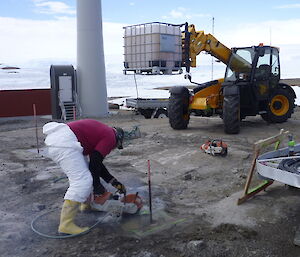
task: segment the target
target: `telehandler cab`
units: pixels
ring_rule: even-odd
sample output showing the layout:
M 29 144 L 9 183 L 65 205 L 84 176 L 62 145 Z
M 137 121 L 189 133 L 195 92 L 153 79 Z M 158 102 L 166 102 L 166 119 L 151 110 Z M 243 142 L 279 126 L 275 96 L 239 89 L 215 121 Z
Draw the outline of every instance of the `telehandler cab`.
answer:
M 198 85 L 191 91 L 186 87 L 180 86 L 171 88 L 170 93 L 168 113 L 170 126 L 174 129 L 186 129 L 188 125 L 191 113 L 203 116 L 211 116 L 217 114 L 223 119 L 224 127 L 224 131 L 229 134 L 237 134 L 240 130 L 240 121 L 247 116 L 254 116 L 258 114 L 266 121 L 270 123 L 281 123 L 286 121 L 290 118 L 295 106 L 294 101 L 296 97 L 294 90 L 290 86 L 280 82 L 280 72 L 279 49 L 275 47 L 259 45 L 258 46 L 235 48 L 230 49 L 223 45 L 212 34 L 206 34 L 202 31 L 196 31 L 194 25 L 185 24 L 185 30 L 182 34 L 183 66 L 186 67 L 187 77 L 191 82 Z M 191 81 L 190 71 L 190 67 L 196 67 L 196 56 L 204 50 L 222 62 L 227 65 L 224 79 L 216 80 L 201 84 L 196 83 Z

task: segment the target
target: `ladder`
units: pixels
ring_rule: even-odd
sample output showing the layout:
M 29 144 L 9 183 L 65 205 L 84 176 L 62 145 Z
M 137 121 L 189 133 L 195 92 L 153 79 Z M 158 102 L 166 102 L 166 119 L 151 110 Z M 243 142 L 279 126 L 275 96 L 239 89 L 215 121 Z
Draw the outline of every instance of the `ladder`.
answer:
M 61 109 L 61 119 L 66 121 L 70 120 L 74 120 L 79 117 L 81 116 L 81 109 L 78 98 L 77 93 L 74 93 L 74 101 L 70 102 L 62 102 L 59 96 L 59 105 Z
M 64 116 L 62 118 L 67 121 L 68 120 L 75 120 L 77 115 L 76 112 L 77 114 L 76 108 L 76 104 L 73 102 L 64 102 L 63 105 L 65 111 L 64 112 Z

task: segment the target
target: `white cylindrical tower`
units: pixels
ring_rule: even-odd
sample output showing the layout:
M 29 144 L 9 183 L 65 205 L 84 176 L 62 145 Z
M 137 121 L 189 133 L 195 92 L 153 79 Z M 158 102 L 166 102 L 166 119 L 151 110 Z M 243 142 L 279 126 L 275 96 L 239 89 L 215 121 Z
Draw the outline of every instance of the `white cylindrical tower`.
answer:
M 81 105 L 83 117 L 104 117 L 108 115 L 108 105 L 107 98 L 106 79 L 104 55 L 102 25 L 101 0 L 77 0 L 77 80 L 79 99 Z

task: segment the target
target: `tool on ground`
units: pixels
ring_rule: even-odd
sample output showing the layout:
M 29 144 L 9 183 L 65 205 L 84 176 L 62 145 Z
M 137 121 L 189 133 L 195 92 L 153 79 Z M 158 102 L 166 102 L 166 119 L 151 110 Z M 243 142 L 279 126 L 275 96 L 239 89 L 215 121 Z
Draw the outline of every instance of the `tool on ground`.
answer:
M 218 155 L 222 156 L 226 156 L 228 151 L 228 147 L 227 144 L 222 141 L 222 139 L 212 139 L 214 140 L 209 140 L 205 143 L 201 145 L 200 149 L 201 149 L 206 153 L 213 155 L 213 156 Z
M 280 143 L 285 135 L 289 133 L 289 131 L 284 131 L 284 129 L 281 129 L 279 134 L 276 135 L 263 140 L 260 140 L 255 143 L 254 144 L 254 150 L 252 163 L 249 171 L 244 190 L 244 193 L 242 197 L 238 199 L 237 205 L 238 204 L 239 205 L 246 201 L 248 199 L 265 189 L 272 184 L 273 184 L 273 180 L 264 180 L 261 184 L 256 187 L 249 190 L 249 189 L 253 175 L 255 168 L 257 159 L 261 150 L 270 145 L 275 143 L 275 149 L 276 151 L 279 147 Z

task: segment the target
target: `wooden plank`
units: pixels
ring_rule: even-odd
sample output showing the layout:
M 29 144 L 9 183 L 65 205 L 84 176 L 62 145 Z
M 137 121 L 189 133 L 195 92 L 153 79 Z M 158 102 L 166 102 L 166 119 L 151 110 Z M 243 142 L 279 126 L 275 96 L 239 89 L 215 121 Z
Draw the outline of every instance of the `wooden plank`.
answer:
M 251 167 L 248 174 L 247 179 L 244 190 L 244 194 L 245 196 L 248 192 L 248 191 L 253 175 L 256 164 L 256 160 L 259 155 L 259 151 L 255 150 L 254 152 L 254 156 L 252 162 Z
M 289 131 L 285 131 L 282 129 L 281 129 L 279 134 L 276 135 L 268 138 L 266 139 L 260 140 L 254 143 L 255 150 L 259 150 L 269 145 L 278 142 L 276 141 L 281 141 L 285 135 L 286 135 L 290 132 Z
M 265 182 L 261 184 L 254 189 L 249 193 L 246 194 L 242 197 L 238 199 L 237 205 L 239 205 L 246 201 L 248 199 L 252 197 L 258 193 L 265 189 L 272 184 L 273 184 L 273 181 L 265 181 Z
M 252 179 L 256 165 L 256 161 L 259 155 L 260 151 L 260 150 L 269 145 L 275 143 L 275 149 L 278 149 L 280 142 L 283 138 L 285 135 L 289 133 L 289 131 L 284 131 L 282 128 L 279 133 L 277 135 L 270 137 L 266 139 L 260 140 L 254 143 L 254 151 L 253 158 L 249 172 L 247 178 L 243 194 L 244 195 L 240 198 L 239 198 L 237 203 L 238 205 L 244 202 L 267 187 L 273 183 L 273 181 L 266 181 L 260 185 L 256 187 L 249 192 L 249 189 Z

